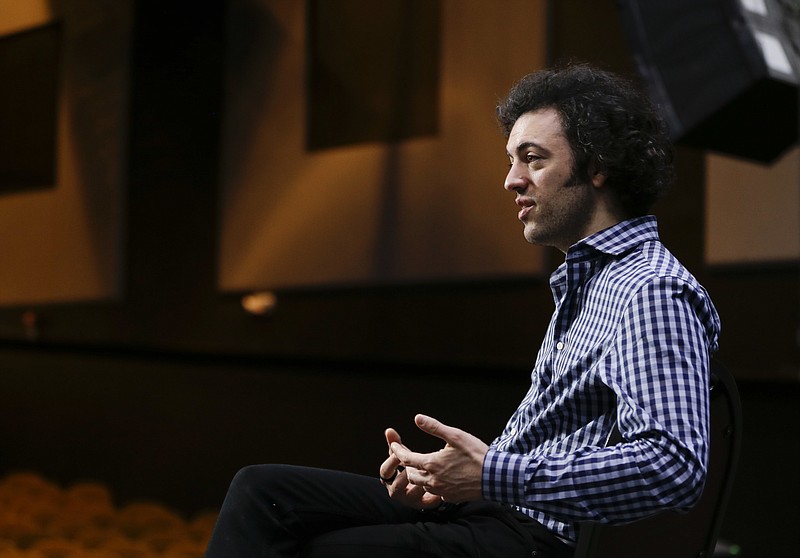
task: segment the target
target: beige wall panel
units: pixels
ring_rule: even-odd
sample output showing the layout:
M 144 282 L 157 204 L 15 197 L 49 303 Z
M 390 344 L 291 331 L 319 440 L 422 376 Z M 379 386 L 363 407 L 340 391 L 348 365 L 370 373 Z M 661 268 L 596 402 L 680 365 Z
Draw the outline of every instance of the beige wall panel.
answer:
M 236 21 L 247 10 L 250 23 L 271 32 L 262 44 L 231 29 L 231 51 L 237 55 L 227 63 L 219 285 L 224 290 L 434 280 L 515 276 L 542 273 L 545 252 L 524 242 L 512 195 L 501 189 L 507 166 L 504 141 L 494 121 L 494 106 L 515 80 L 545 64 L 545 2 L 532 0 L 481 1 L 475 0 L 443 0 L 439 135 L 413 139 L 391 145 L 374 143 L 310 152 L 304 150 L 305 3 L 285 0 L 235 0 L 231 5 Z
M 717 265 L 738 264 L 800 262 L 800 148 L 795 147 L 770 166 L 713 154 L 706 155 L 707 176 L 706 225 L 706 262 Z
M 58 111 L 57 174 L 55 188 L 0 195 L 0 304 L 9 305 L 109 299 L 117 296 L 120 290 L 122 257 L 120 247 L 129 83 L 129 38 L 132 15 L 129 1 L 75 0 L 67 2 L 30 2 L 28 10 L 6 10 L 0 2 L 0 29 L 14 32 L 44 24 L 58 17 L 63 22 L 62 81 Z M 46 6 L 55 6 L 49 14 Z

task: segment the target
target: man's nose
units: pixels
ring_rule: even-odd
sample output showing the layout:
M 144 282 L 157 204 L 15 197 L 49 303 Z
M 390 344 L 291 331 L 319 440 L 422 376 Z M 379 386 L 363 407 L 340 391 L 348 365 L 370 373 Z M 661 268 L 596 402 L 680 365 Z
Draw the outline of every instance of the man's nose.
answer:
M 510 192 L 514 192 L 519 191 L 525 188 L 526 183 L 525 179 L 520 170 L 516 166 L 512 164 L 506 177 L 503 188 Z

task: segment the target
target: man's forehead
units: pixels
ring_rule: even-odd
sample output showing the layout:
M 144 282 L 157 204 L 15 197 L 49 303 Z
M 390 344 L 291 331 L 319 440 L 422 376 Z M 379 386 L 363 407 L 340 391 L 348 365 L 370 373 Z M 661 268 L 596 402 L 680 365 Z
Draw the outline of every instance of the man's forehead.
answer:
M 512 153 L 531 144 L 535 144 L 545 147 L 549 144 L 558 144 L 562 142 L 567 142 L 559 114 L 556 110 L 550 107 L 546 107 L 535 111 L 526 112 L 518 118 L 512 127 L 507 144 L 507 152 Z

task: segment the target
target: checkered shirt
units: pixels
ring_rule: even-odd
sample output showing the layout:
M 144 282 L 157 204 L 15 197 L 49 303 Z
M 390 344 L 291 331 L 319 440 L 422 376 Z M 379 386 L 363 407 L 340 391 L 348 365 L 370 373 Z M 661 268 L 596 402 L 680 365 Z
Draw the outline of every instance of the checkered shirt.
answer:
M 550 283 L 556 306 L 533 370 L 530 389 L 498 438 L 492 442 L 483 467 L 483 491 L 485 499 L 514 505 L 564 539 L 575 541 L 577 534 L 576 522 L 625 523 L 666 508 L 687 509 L 697 501 L 704 485 L 708 451 L 708 397 L 709 355 L 716 350 L 720 321 L 707 292 L 659 241 L 656 218 L 648 216 L 622 222 L 585 239 L 569 249 L 564 263 L 553 273 Z M 623 439 L 622 443 L 607 448 L 605 443 L 616 421 Z

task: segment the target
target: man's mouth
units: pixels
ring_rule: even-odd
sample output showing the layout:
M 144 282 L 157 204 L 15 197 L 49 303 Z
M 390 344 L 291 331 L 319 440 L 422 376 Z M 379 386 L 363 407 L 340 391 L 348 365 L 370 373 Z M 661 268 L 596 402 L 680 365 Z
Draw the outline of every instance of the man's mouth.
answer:
M 522 208 L 518 213 L 518 219 L 523 220 L 531 210 L 535 207 L 535 203 L 532 199 L 526 198 L 517 198 L 514 202 Z

